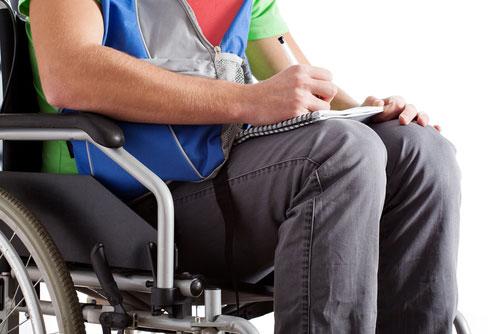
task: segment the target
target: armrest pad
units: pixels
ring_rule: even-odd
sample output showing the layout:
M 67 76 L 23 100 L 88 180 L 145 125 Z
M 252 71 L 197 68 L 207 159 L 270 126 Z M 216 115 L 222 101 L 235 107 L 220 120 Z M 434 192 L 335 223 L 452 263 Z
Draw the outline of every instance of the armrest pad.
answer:
M 28 113 L 24 114 L 0 114 L 0 130 L 5 129 L 78 129 L 87 133 L 96 143 L 109 148 L 118 148 L 123 146 L 125 141 L 123 132 L 121 128 L 111 120 L 103 116 L 90 113 L 71 113 L 63 114 Z

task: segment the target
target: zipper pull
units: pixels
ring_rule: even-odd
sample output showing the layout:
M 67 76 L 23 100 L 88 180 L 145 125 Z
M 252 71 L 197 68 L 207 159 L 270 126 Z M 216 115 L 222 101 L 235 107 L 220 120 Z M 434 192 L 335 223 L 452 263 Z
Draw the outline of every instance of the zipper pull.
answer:
M 220 46 L 214 46 L 213 49 L 215 54 L 213 59 L 214 63 L 215 73 L 217 79 L 219 79 L 221 78 L 221 74 L 219 72 L 220 69 L 219 68 L 222 64 L 222 57 L 221 55 L 222 51 Z
M 221 56 L 222 51 L 220 46 L 215 46 L 214 49 L 215 55 L 215 59 L 218 60 L 222 57 Z

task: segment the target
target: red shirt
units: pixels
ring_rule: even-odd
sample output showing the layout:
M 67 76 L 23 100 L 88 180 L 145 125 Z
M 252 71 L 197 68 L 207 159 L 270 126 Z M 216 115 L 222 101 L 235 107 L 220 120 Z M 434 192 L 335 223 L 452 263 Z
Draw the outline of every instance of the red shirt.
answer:
M 237 14 L 243 4 L 243 0 L 187 0 L 193 10 L 196 16 L 203 33 L 214 46 L 220 45 L 225 33 L 229 28 Z

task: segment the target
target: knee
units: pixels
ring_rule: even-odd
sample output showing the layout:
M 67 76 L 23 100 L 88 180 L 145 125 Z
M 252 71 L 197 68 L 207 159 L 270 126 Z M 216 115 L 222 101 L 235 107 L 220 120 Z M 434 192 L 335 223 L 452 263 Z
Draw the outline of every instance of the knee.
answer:
M 381 185 L 385 184 L 385 171 L 387 160 L 387 151 L 385 145 L 375 131 L 364 124 L 359 122 L 348 120 L 331 120 L 318 123 L 315 143 L 312 147 L 311 156 L 312 160 L 320 158 L 322 165 L 320 171 L 324 177 L 330 173 L 347 172 L 353 172 L 356 176 L 355 182 L 365 186 L 371 184 L 373 180 L 379 180 L 384 181 L 376 183 Z
M 422 127 L 416 123 L 412 123 L 406 126 L 401 126 L 395 121 L 373 127 L 379 134 L 388 148 L 389 161 L 388 168 L 395 170 L 401 167 L 397 164 L 407 163 L 409 168 L 414 169 L 415 173 L 435 186 L 444 187 L 449 190 L 458 191 L 458 187 L 460 182 L 460 171 L 456 158 L 456 151 L 454 146 L 448 140 L 432 127 Z
M 433 128 L 429 126 L 424 128 L 416 124 L 411 124 L 408 129 L 406 145 L 410 155 L 414 157 L 417 166 L 421 166 L 423 175 L 432 179 L 433 184 L 443 187 L 452 188 L 456 187 L 459 183 L 460 179 L 460 170 L 456 158 L 456 151 L 454 146 L 446 138 Z
M 349 121 L 344 124 L 341 141 L 342 145 L 341 151 L 342 149 L 346 157 L 348 157 L 353 160 L 354 167 L 358 167 L 376 172 L 380 172 L 385 173 L 385 170 L 387 162 L 387 150 L 381 138 L 371 128 L 360 122 L 353 121 Z

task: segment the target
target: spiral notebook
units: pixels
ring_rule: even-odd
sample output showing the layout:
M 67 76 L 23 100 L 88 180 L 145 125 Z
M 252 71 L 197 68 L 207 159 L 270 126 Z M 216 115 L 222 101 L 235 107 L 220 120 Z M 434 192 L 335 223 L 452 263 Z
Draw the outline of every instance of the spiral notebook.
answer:
M 289 131 L 320 121 L 331 119 L 350 119 L 366 123 L 375 115 L 381 113 L 384 108 L 382 107 L 358 107 L 340 111 L 332 110 L 324 110 L 307 113 L 294 118 L 290 119 L 274 124 L 251 127 L 238 133 L 236 137 L 233 145 L 237 145 L 249 139 L 257 137 L 275 134 Z

